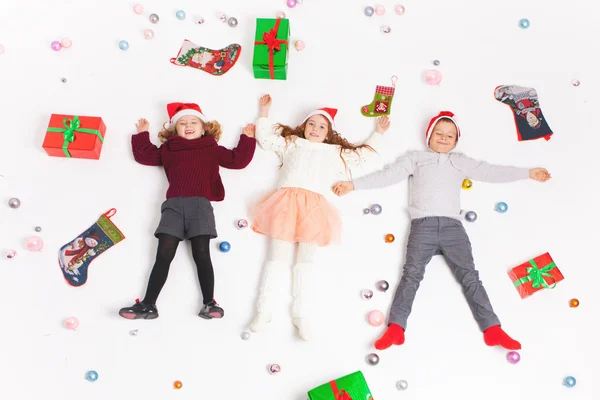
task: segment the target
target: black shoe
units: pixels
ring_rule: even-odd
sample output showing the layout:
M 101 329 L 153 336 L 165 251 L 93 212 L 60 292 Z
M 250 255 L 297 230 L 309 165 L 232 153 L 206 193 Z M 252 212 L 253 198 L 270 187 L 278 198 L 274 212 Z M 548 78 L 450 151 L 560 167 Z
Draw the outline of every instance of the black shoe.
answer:
M 155 305 L 148 305 L 136 299 L 136 302 L 133 306 L 120 309 L 119 315 L 127 319 L 156 319 L 159 315 L 157 309 Z
M 211 302 L 205 305 L 201 310 L 198 316 L 205 319 L 211 319 L 215 318 L 219 319 L 224 316 L 224 310 L 217 304 L 215 300 L 212 300 Z

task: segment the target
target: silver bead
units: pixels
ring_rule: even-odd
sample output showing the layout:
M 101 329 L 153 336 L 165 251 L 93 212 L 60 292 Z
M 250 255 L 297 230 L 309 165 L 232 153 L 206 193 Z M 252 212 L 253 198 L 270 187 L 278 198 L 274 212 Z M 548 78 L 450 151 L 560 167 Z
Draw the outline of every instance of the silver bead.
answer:
M 367 356 L 367 362 L 371 365 L 375 366 L 376 365 L 379 363 L 380 359 L 378 355 L 374 353 L 372 353 Z
M 150 22 L 154 24 L 158 23 L 159 21 L 159 17 L 158 15 L 153 13 L 149 17 Z
M 61 82 L 64 83 L 68 82 L 67 81 L 67 79 L 63 77 L 62 79 L 61 77 Z
M 201 25 L 204 24 L 205 20 L 203 17 L 199 17 L 195 22 L 197 25 Z
M 365 208 L 364 210 L 363 208 L 363 214 L 370 214 L 370 212 L 371 212 L 369 208 Z
M 576 79 L 572 80 L 571 84 L 575 87 L 581 86 L 580 85 L 580 81 Z
M 474 222 L 477 218 L 477 214 L 473 211 L 468 211 L 465 215 L 465 220 L 469 222 Z
M 408 387 L 408 382 L 405 380 L 400 380 L 396 383 L 396 387 L 400 390 L 406 390 Z
M 244 332 L 241 334 L 241 338 L 244 340 L 249 340 L 251 336 L 252 335 L 248 332 Z
M 377 283 L 377 289 L 383 292 L 387 291 L 389 288 L 389 284 L 387 281 L 383 280 L 382 280 L 378 282 Z
M 41 232 L 42 230 L 43 229 L 39 226 L 36 226 L 35 229 L 36 232 Z
M 371 17 L 374 13 L 374 8 L 370 6 L 369 6 L 364 9 L 364 14 L 369 17 Z
M 433 63 L 434 66 L 438 66 L 440 65 L 440 61 L 438 60 L 434 60 Z
M 138 334 L 138 330 L 136 329 L 134 330 L 132 330 L 129 332 L 131 336 L 137 336 Z
M 269 367 L 269 373 L 272 374 L 276 374 L 280 372 L 281 371 L 281 367 L 277 364 L 271 364 Z
M 231 27 L 236 27 L 238 24 L 238 20 L 234 17 L 230 17 L 228 20 L 228 25 Z
M 370 210 L 373 215 L 377 215 L 381 214 L 382 210 L 382 206 L 378 204 L 373 204 L 370 209 Z
M 236 224 L 237 229 L 244 229 L 248 227 L 248 221 L 244 219 L 241 219 L 237 221 Z
M 361 291 L 361 296 L 363 299 L 368 300 L 372 298 L 374 294 L 372 290 L 368 289 L 365 289 Z
M 391 27 L 388 25 L 383 25 L 381 28 L 381 32 L 384 34 L 388 34 L 391 33 Z
M 21 201 L 17 198 L 11 198 L 8 203 L 9 207 L 13 208 L 14 209 L 19 208 L 21 204 Z

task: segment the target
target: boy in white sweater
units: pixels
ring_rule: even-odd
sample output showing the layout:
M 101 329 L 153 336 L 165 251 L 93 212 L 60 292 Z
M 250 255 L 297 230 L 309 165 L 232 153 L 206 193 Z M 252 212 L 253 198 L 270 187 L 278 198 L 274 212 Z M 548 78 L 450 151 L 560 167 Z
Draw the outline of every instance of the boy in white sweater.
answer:
M 382 188 L 398 183 L 408 178 L 410 189 L 409 212 L 412 221 L 402 278 L 397 288 L 390 313 L 388 328 L 382 337 L 374 343 L 378 351 L 404 343 L 404 334 L 414 299 L 428 263 L 435 254 L 443 254 L 454 275 L 460 283 L 471 310 L 484 336 L 484 342 L 490 346 L 499 345 L 507 349 L 516 350 L 521 348 L 520 343 L 514 340 L 503 331 L 474 265 L 470 241 L 462 224 L 460 212 L 460 193 L 462 181 L 466 178 L 492 183 L 505 183 L 530 178 L 544 183 L 552 177 L 544 167 L 530 169 L 493 165 L 472 159 L 460 153 L 452 152 L 460 136 L 460 131 L 452 112 L 444 111 L 431 119 L 426 134 L 427 151 L 413 151 L 382 170 L 355 180 L 337 183 L 332 189 L 339 197 L 353 190 Z

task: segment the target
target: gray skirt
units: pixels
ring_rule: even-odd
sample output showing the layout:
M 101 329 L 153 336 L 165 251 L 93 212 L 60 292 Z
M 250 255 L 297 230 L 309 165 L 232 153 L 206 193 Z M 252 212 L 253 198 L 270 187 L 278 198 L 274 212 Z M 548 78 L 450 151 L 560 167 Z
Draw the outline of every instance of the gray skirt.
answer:
M 201 235 L 208 235 L 213 239 L 217 237 L 217 233 L 213 208 L 211 202 L 203 197 L 174 197 L 166 200 L 161 207 L 161 217 L 160 222 L 154 234 L 158 238 L 160 234 L 168 234 L 176 237 L 181 240 L 188 239 Z

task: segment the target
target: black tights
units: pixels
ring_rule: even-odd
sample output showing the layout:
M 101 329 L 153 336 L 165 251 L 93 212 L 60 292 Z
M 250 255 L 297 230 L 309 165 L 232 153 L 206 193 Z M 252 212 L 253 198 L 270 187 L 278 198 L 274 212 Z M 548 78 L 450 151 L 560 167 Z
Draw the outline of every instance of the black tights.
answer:
M 174 236 L 166 234 L 159 234 L 159 240 L 156 260 L 151 273 L 145 297 L 142 303 L 149 304 L 155 304 L 160 293 L 167 279 L 170 265 L 175 256 L 180 239 Z M 190 238 L 193 256 L 196 266 L 200 285 L 203 296 L 203 303 L 208 304 L 213 300 L 214 292 L 214 273 L 210 255 L 210 236 L 206 235 L 201 235 Z

